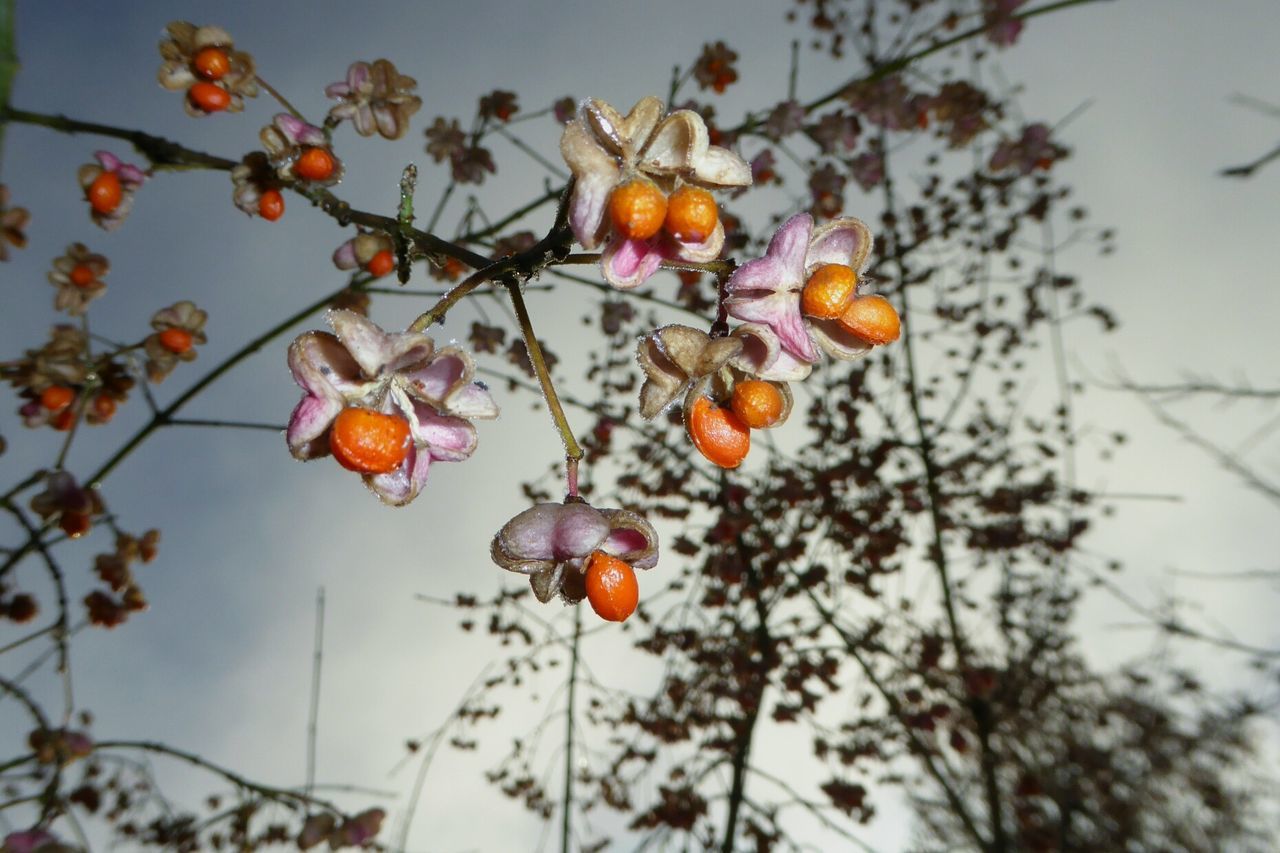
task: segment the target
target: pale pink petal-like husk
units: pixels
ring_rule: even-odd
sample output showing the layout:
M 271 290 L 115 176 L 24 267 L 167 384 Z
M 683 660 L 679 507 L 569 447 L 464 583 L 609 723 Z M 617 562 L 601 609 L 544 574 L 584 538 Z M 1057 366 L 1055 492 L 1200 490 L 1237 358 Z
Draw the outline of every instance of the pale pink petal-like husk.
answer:
M 630 290 L 643 283 L 656 272 L 664 258 L 658 240 L 637 240 L 615 237 L 606 244 L 601 256 L 601 267 L 602 275 L 610 285 L 619 290 Z
M 274 116 L 274 123 L 279 130 L 291 143 L 318 146 L 326 146 L 326 140 L 322 130 L 303 121 L 288 113 L 279 113 Z
M 588 98 L 579 104 L 577 123 L 581 127 L 583 133 L 597 142 L 607 153 L 616 157 L 625 157 L 627 147 L 632 143 L 624 127 L 625 119 L 611 104 L 595 99 Z
M 810 332 L 817 345 L 834 358 L 847 361 L 858 358 L 870 352 L 873 346 L 844 329 L 836 320 L 825 320 L 810 317 Z
M 792 217 L 780 227 L 771 240 L 764 256 L 747 262 L 736 269 L 726 284 L 726 290 L 730 295 L 755 296 L 767 292 L 788 291 L 799 292 L 803 287 L 805 280 L 805 262 L 812 226 L 812 218 L 807 214 L 799 214 Z
M 118 170 L 122 164 L 121 160 L 109 151 L 99 150 L 94 153 L 95 158 L 99 161 L 104 170 L 113 172 Z
M 106 231 L 111 232 L 121 227 L 131 210 L 134 202 L 133 193 L 126 191 L 122 196 L 120 204 L 110 214 L 101 214 L 91 209 L 90 214 L 93 221 L 100 227 Z
M 873 243 L 872 233 L 866 224 L 856 218 L 844 217 L 824 224 L 814 229 L 806 259 L 806 266 L 810 268 L 825 264 L 840 264 L 850 266 L 857 272 L 862 272 L 868 264 Z
M 300 335 L 289 347 L 288 362 L 295 379 L 307 394 L 326 394 L 330 388 L 333 394 L 351 401 L 361 393 L 364 383 L 360 368 L 342 342 L 329 332 L 311 331 Z
M 286 432 L 286 441 L 292 455 L 296 458 L 304 461 L 328 455 L 331 451 L 326 437 L 331 424 L 344 407 L 342 400 L 324 396 L 304 396 L 299 402 L 291 415 Z
M 406 124 L 402 124 L 400 120 L 401 111 L 388 107 L 383 107 L 371 110 L 373 120 L 379 134 L 388 139 L 399 139 L 406 131 Z
M 229 33 L 224 29 L 215 25 L 202 25 L 195 30 L 192 54 L 205 47 L 212 46 L 222 47 L 229 50 L 233 47 L 233 41 Z
M 562 581 L 566 568 L 566 564 L 552 561 L 535 561 L 506 567 L 514 571 L 523 571 L 529 574 L 530 585 L 536 599 L 541 603 L 548 603 L 562 587 Z
M 121 162 L 116 172 L 121 181 L 127 188 L 130 184 L 134 187 L 141 186 L 148 177 L 139 167 Z
M 678 397 L 689 381 L 688 375 L 672 359 L 659 342 L 656 334 L 643 337 L 638 343 L 636 358 L 646 378 L 640 390 L 640 415 L 649 421 L 666 408 Z
M 658 537 L 650 523 L 640 515 L 626 510 L 614 509 L 599 510 L 609 524 L 608 535 L 598 548 L 630 564 L 633 568 L 642 569 L 652 568 L 658 561 Z
M 774 332 L 783 348 L 804 361 L 815 362 L 819 353 L 810 337 L 800 310 L 800 294 L 794 291 L 783 291 L 763 296 L 732 296 L 725 300 L 730 315 L 745 322 L 763 324 Z
M 387 333 L 371 321 L 359 314 L 346 310 L 334 310 L 329 312 L 328 319 L 336 334 L 368 377 L 373 378 L 385 371 L 395 370 L 431 357 L 434 345 L 430 337 L 419 333 Z
M 397 469 L 385 474 L 365 475 L 363 479 L 367 487 L 385 503 L 394 506 L 402 506 L 412 501 L 421 491 L 427 481 L 432 457 L 426 449 L 411 448 L 405 459 Z
M 583 126 L 581 122 L 571 122 L 562 134 L 560 146 L 562 155 L 575 178 L 574 190 L 570 203 L 569 222 L 576 238 L 586 249 L 593 249 L 598 245 L 606 229 L 604 217 L 609 195 L 620 180 L 621 171 L 616 161 Z
M 647 96 L 636 103 L 624 119 L 610 104 L 594 99 L 587 99 L 580 105 L 579 115 L 584 127 L 598 137 L 602 145 L 629 165 L 633 164 L 638 153 L 648 140 L 666 108 L 660 100 L 652 96 Z
M 346 81 L 350 91 L 358 92 L 364 88 L 369 80 L 371 70 L 371 66 L 367 63 L 359 61 L 349 66 Z
M 343 270 L 353 269 L 359 266 L 358 262 L 355 256 L 354 239 L 343 242 L 333 254 L 332 258 L 335 265 L 338 269 Z
M 429 402 L 438 408 L 443 407 L 444 400 L 459 383 L 470 379 L 473 369 L 458 350 L 441 350 L 430 362 L 413 371 L 407 371 L 402 374 L 412 395 Z
M 158 81 L 163 88 L 172 91 L 187 89 L 198 80 L 185 62 L 165 62 L 160 67 L 157 77 Z
M 433 459 L 452 462 L 463 461 L 470 457 L 475 450 L 478 440 L 475 428 L 464 418 L 440 414 L 428 404 L 415 401 L 414 410 L 417 423 L 410 422 L 415 443 L 422 452 L 429 452 Z
M 803 380 L 812 371 L 812 364 L 800 360 L 781 348 L 781 344 L 774 332 L 767 326 L 755 323 L 745 323 L 731 332 L 731 337 L 740 339 L 744 345 L 739 355 L 731 360 L 730 364 L 745 373 L 751 374 L 765 380 L 782 382 Z
M 735 271 L 726 284 L 726 290 L 730 295 L 726 302 L 731 316 L 744 321 L 762 323 L 770 327 L 778 337 L 783 347 L 802 360 L 817 361 L 818 353 L 806 330 L 800 310 L 800 292 L 804 284 L 805 262 L 813 221 L 809 214 L 797 214 L 782 225 L 771 240 L 765 256 L 745 263 Z
M 592 507 L 581 503 L 561 504 L 543 503 L 525 510 L 507 522 L 495 537 L 493 551 L 500 565 L 528 561 L 560 561 L 584 557 L 596 549 L 608 534 L 610 527 L 604 516 Z
M 469 419 L 493 419 L 499 416 L 500 412 L 487 387 L 477 382 L 471 382 L 455 389 L 445 402 L 445 412 Z
M 414 396 L 428 401 L 436 408 L 448 414 L 469 419 L 491 419 L 498 416 L 499 411 L 486 386 L 472 381 L 475 369 L 471 355 L 451 346 L 439 351 L 431 361 L 417 370 L 401 372 L 409 392 Z
M 667 116 L 657 128 L 641 156 L 640 168 L 646 172 L 671 175 L 680 174 L 693 174 L 696 161 L 706 153 L 709 146 L 708 135 L 705 124 L 700 115 L 689 110 L 679 110 Z
M 735 153 L 719 146 L 710 146 L 694 163 L 694 178 L 696 182 L 713 187 L 738 187 L 752 185 L 752 176 L 750 165 L 741 157 Z
M 323 332 L 307 332 L 295 339 L 289 348 L 288 363 L 295 380 L 305 393 L 291 416 L 286 433 L 287 443 L 292 454 L 299 459 L 315 458 L 329 454 L 328 442 L 322 440 L 332 421 L 345 406 L 344 390 L 350 389 L 360 370 L 345 348 L 335 337 Z
M 700 243 L 687 243 L 670 239 L 669 244 L 673 249 L 670 255 L 681 260 L 697 263 L 704 263 L 714 260 L 719 257 L 725 240 L 725 235 L 722 222 L 717 221 L 716 227 L 706 240 Z

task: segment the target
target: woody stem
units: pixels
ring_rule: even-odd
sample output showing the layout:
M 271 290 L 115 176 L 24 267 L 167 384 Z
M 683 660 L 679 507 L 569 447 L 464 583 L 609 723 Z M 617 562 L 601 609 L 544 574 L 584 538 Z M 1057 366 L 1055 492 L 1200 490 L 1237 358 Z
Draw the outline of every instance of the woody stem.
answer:
M 526 346 L 529 357 L 548 407 L 564 445 L 567 462 L 576 468 L 576 462 L 584 456 L 583 451 L 574 437 L 555 389 L 539 343 L 534 332 L 529 314 L 518 281 L 505 279 L 501 282 L 508 290 Z

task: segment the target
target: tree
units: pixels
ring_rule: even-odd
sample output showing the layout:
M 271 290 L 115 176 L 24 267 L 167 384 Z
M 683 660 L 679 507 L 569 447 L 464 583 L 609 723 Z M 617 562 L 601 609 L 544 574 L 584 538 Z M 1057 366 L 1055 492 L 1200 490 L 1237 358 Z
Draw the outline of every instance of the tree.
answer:
M 146 607 L 137 564 L 155 556 L 156 535 L 124 533 L 104 481 L 164 427 L 201 424 L 185 407 L 231 368 L 326 306 L 332 331 L 308 330 L 294 338 L 287 359 L 303 395 L 287 425 L 287 447 L 300 460 L 333 456 L 389 505 L 418 500 L 428 466 L 472 456 L 477 420 L 496 415 L 496 398 L 540 395 L 566 450 L 546 478 L 523 486 L 531 507 L 494 526 L 493 561 L 522 576 L 491 597 L 435 591 L 428 597 L 457 612 L 463 632 L 485 625 L 498 655 L 440 728 L 410 745 L 424 778 L 441 744 L 466 750 L 494 737 L 493 720 L 515 720 L 515 742 L 488 780 L 558 828 L 561 849 L 603 849 L 631 837 L 641 847 L 802 849 L 813 837 L 851 846 L 894 785 L 915 808 L 919 849 L 1201 849 L 1214 842 L 1266 848 L 1263 789 L 1247 780 L 1256 704 L 1202 690 L 1192 676 L 1158 670 L 1095 673 L 1079 652 L 1070 623 L 1083 590 L 1080 540 L 1103 514 L 1099 498 L 1075 479 L 1078 430 L 1064 341 L 1072 322 L 1115 323 L 1058 264 L 1070 243 L 1110 244 L 1055 176 L 1069 149 L 1047 122 L 1021 120 L 1010 93 L 984 84 L 986 64 L 1043 15 L 1089 2 L 796 3 L 817 57 L 856 61 L 857 71 L 820 92 L 799 91 L 797 46 L 787 99 L 728 119 L 716 99 L 738 82 L 738 54 L 722 40 L 709 44 L 672 78 L 666 99 L 643 98 L 628 112 L 593 97 L 523 114 L 516 94 L 499 88 L 481 97 L 470 125 L 444 114 L 425 122 L 426 153 L 451 176 L 430 217 L 423 217 L 416 168 L 405 168 L 392 215 L 357 209 L 335 186 L 345 167 L 341 132 L 401 138 L 423 105 L 414 82 L 387 60 L 355 63 L 327 92 L 337 104 L 314 125 L 263 79 L 240 34 L 176 21 L 161 46 L 161 80 L 196 118 L 237 110 L 262 93 L 284 108 L 260 133 L 261 150 L 235 160 L 135 130 L 5 105 L 5 122 L 130 142 L 146 161 L 140 169 L 107 152 L 79 173 L 93 220 L 117 228 L 149 175 L 168 169 L 230 172 L 237 208 L 271 222 L 303 198 L 354 235 L 333 256 L 351 278 L 248 341 L 166 403 L 151 389 L 195 355 L 209 318 L 186 300 L 160 309 L 138 343 L 106 342 L 71 324 L 4 365 L 29 425 L 67 433 L 57 460 L 8 486 L 2 506 L 20 527 L 4 564 L 6 617 L 20 625 L 53 608 L 53 624 L 17 637 L 4 652 L 44 644 L 53 660 Z M 406 844 L 418 789 L 404 805 L 399 840 L 379 836 L 384 807 L 351 808 L 305 787 L 273 786 L 159 740 L 95 740 L 72 714 L 70 669 L 60 666 L 67 692 L 59 718 L 15 671 L 0 684 L 27 715 L 28 744 L 4 765 L 29 819 L 5 843 L 14 850 L 48 848 L 90 815 L 135 847 Z M 455 192 L 510 176 L 489 145 L 505 138 L 546 168 L 546 187 L 500 213 L 470 201 L 452 237 L 436 226 Z M 165 803 L 137 754 L 160 754 L 214 773 L 233 789 L 198 813 Z M 536 332 L 527 288 L 602 293 L 589 344 Z M 107 259 L 76 243 L 53 266 L 60 311 L 101 311 Z M 139 396 L 148 413 L 98 465 L 74 472 L 65 464 L 71 443 Z M 380 283 L 395 272 L 401 284 L 427 273 L 446 286 L 390 327 L 368 319 L 370 301 L 399 292 Z M 107 528 L 117 547 L 94 562 L 101 585 L 83 598 L 90 629 L 78 624 L 77 537 Z M 471 322 L 465 347 L 424 336 L 482 296 L 503 296 L 511 314 Z M 563 163 L 517 135 L 520 116 L 556 123 Z M 10 577 L 33 564 L 57 592 L 40 600 Z M 654 682 L 621 690 L 613 671 L 649 668 Z M 1052 400 L 1030 393 L 1035 374 L 1048 368 L 1055 380 Z M 559 687 L 533 719 L 526 687 Z M 277 428 L 231 416 L 218 425 Z M 21 243 L 25 216 L 4 220 Z M 564 393 L 578 373 L 590 395 Z

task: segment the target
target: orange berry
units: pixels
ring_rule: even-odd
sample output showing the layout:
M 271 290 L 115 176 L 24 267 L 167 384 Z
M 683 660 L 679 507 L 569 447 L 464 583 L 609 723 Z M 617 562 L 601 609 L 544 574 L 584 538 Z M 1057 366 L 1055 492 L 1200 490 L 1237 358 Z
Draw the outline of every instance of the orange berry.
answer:
M 349 407 L 340 412 L 332 426 L 330 434 L 330 448 L 336 460 L 344 468 L 364 474 L 383 474 L 395 470 L 406 458 L 412 443 L 409 423 L 404 417 L 357 407 Z
M 333 174 L 335 167 L 335 161 L 333 157 L 326 149 L 317 147 L 310 147 L 305 149 L 294 165 L 294 171 L 297 176 L 307 181 L 322 181 L 327 179 Z
M 838 321 L 841 326 L 864 341 L 874 345 L 886 344 L 897 340 L 900 334 L 901 322 L 897 311 L 887 299 L 878 295 L 868 295 L 853 299 Z
M 76 421 L 76 412 L 74 407 L 68 406 L 57 413 L 50 421 L 52 427 L 58 431 L 69 431 Z
M 75 286 L 83 288 L 88 286 L 94 282 L 96 277 L 92 269 L 83 264 L 77 264 L 69 274 L 69 279 Z
M 667 209 L 663 229 L 678 241 L 689 243 L 701 243 L 709 237 L 718 223 L 718 212 L 715 200 L 710 191 L 686 184 L 674 192 L 667 201 Z
M 625 238 L 644 240 L 652 237 L 662 228 L 667 212 L 667 199 L 655 185 L 647 180 L 637 179 L 621 184 L 613 190 L 609 203 L 609 214 L 615 230 Z
M 747 380 L 736 383 L 731 400 L 731 409 L 745 425 L 753 429 L 758 429 L 770 427 L 777 423 L 782 414 L 784 406 L 783 396 L 776 386 L 769 382 L 761 380 Z
M 258 204 L 258 212 L 265 219 L 269 221 L 276 221 L 283 215 L 285 207 L 283 196 L 278 189 L 270 188 L 263 192 L 260 196 Z
M 192 62 L 192 66 L 196 73 L 208 80 L 217 80 L 226 75 L 230 70 L 230 60 L 226 52 L 216 46 L 207 46 L 196 53 Z
M 849 266 L 841 264 L 828 264 L 820 267 L 810 276 L 803 289 L 801 311 L 807 315 L 824 319 L 835 319 L 843 314 L 857 287 L 858 279 L 856 272 Z
M 375 277 L 379 278 L 388 274 L 395 268 L 395 258 L 391 251 L 387 250 L 381 250 L 372 257 L 366 266 L 367 271 Z
M 69 406 L 75 400 L 75 392 L 67 386 L 55 385 L 47 388 L 42 391 L 39 398 L 41 406 L 49 411 L 59 411 Z
M 192 348 L 194 337 L 191 331 L 181 328 L 169 328 L 160 332 L 158 338 L 160 345 L 169 352 L 179 355 L 186 353 Z
M 100 419 L 104 421 L 110 420 L 115 414 L 117 407 L 117 401 L 106 393 L 96 395 L 92 403 L 92 409 L 95 415 Z
M 113 172 L 103 171 L 96 177 L 87 190 L 86 196 L 93 210 L 102 215 L 108 215 L 116 210 L 119 206 L 123 197 L 123 188 L 119 177 Z
M 692 405 L 687 418 L 687 430 L 696 449 L 711 462 L 726 469 L 736 468 L 750 451 L 750 428 L 730 409 L 717 405 L 705 397 L 699 397 Z
M 638 604 L 639 593 L 637 577 L 633 568 L 622 560 L 597 550 L 592 553 L 588 559 L 585 572 L 585 583 L 588 601 L 595 612 L 605 621 L 621 622 L 627 619 L 635 610 Z
M 90 530 L 91 524 L 90 517 L 84 513 L 68 511 L 62 513 L 59 523 L 60 527 L 70 540 L 79 538 Z
M 192 85 L 188 91 L 188 96 L 192 104 L 206 113 L 212 113 L 226 110 L 231 105 L 231 95 L 227 90 L 213 83 L 205 82 L 197 82 Z

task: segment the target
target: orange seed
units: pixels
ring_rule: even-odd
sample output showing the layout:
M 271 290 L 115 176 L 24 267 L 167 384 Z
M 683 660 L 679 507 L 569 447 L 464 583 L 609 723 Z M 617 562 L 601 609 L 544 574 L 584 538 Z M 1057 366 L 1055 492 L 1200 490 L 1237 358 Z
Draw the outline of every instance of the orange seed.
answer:
M 110 420 L 115 414 L 117 407 L 117 401 L 107 393 L 100 393 L 92 400 L 92 409 L 94 413 L 100 420 L 105 421 Z
M 188 96 L 192 104 L 205 113 L 212 113 L 226 110 L 231 105 L 231 95 L 227 90 L 213 83 L 207 82 L 195 82 L 188 91 Z
M 88 189 L 86 195 L 93 210 L 101 215 L 109 215 L 119 207 L 123 197 L 123 188 L 119 178 L 114 172 L 103 171 L 93 180 Z
M 71 539 L 79 539 L 91 529 L 91 521 L 89 515 L 81 512 L 68 511 L 62 513 L 59 523 L 60 529 Z
M 638 604 L 639 591 L 636 573 L 630 565 L 620 559 L 597 550 L 589 556 L 585 572 L 585 583 L 588 600 L 593 610 L 603 619 L 614 622 L 623 622 L 634 612 Z
M 178 355 L 185 353 L 191 349 L 194 341 L 194 336 L 189 330 L 178 328 L 167 328 L 159 333 L 158 338 L 160 345 L 168 351 Z
M 276 221 L 283 215 L 285 206 L 283 197 L 278 189 L 270 188 L 263 192 L 260 196 L 258 204 L 258 212 L 265 219 L 269 221 Z
M 392 271 L 395 267 L 395 258 L 391 251 L 387 250 L 381 250 L 372 257 L 366 266 L 367 271 L 372 275 L 377 278 L 383 277 Z
M 69 279 L 75 286 L 83 288 L 88 286 L 93 283 L 96 277 L 92 269 L 83 264 L 77 264 L 69 274 Z
M 226 75 L 230 70 L 230 60 L 226 52 L 216 46 L 207 46 L 196 53 L 192 61 L 192 65 L 197 74 L 209 80 L 217 80 Z
M 696 449 L 711 462 L 726 469 L 736 468 L 750 451 L 750 428 L 730 409 L 717 405 L 705 397 L 699 397 L 690 408 L 687 419 L 687 430 Z
M 769 382 L 761 380 L 744 380 L 735 385 L 731 400 L 731 409 L 745 425 L 753 429 L 768 428 L 777 423 L 782 414 L 784 406 L 783 396 L 776 386 Z
M 616 187 L 612 192 L 609 203 L 609 215 L 616 231 L 625 238 L 642 240 L 652 237 L 662 228 L 667 212 L 667 200 L 661 191 L 650 181 L 642 179 L 633 179 Z
M 676 190 L 667 200 L 667 209 L 663 229 L 677 240 L 686 243 L 702 243 L 712 234 L 718 222 L 718 212 L 715 200 L 709 191 L 695 186 L 685 185 Z
M 297 176 L 307 181 L 322 181 L 327 179 L 333 174 L 335 167 L 335 162 L 333 157 L 326 149 L 317 147 L 307 147 L 294 165 L 294 171 Z
M 412 443 L 409 423 L 403 416 L 384 413 L 358 407 L 348 407 L 338 414 L 330 430 L 330 447 L 337 462 L 345 468 L 364 474 L 384 474 L 395 470 L 406 458 Z
M 898 339 L 901 328 L 900 318 L 896 310 L 888 300 L 882 296 L 873 294 L 854 298 L 837 321 L 845 329 L 869 344 L 878 345 L 890 343 Z
M 55 385 L 47 388 L 42 391 L 39 398 L 41 406 L 49 411 L 59 411 L 69 406 L 75 400 L 75 392 L 67 386 Z
M 76 420 L 76 412 L 74 407 L 68 406 L 55 414 L 50 422 L 52 427 L 58 431 L 70 431 Z
M 840 318 L 857 288 L 858 276 L 851 267 L 841 264 L 828 264 L 820 267 L 810 276 L 803 289 L 801 311 L 807 315 L 824 319 Z

